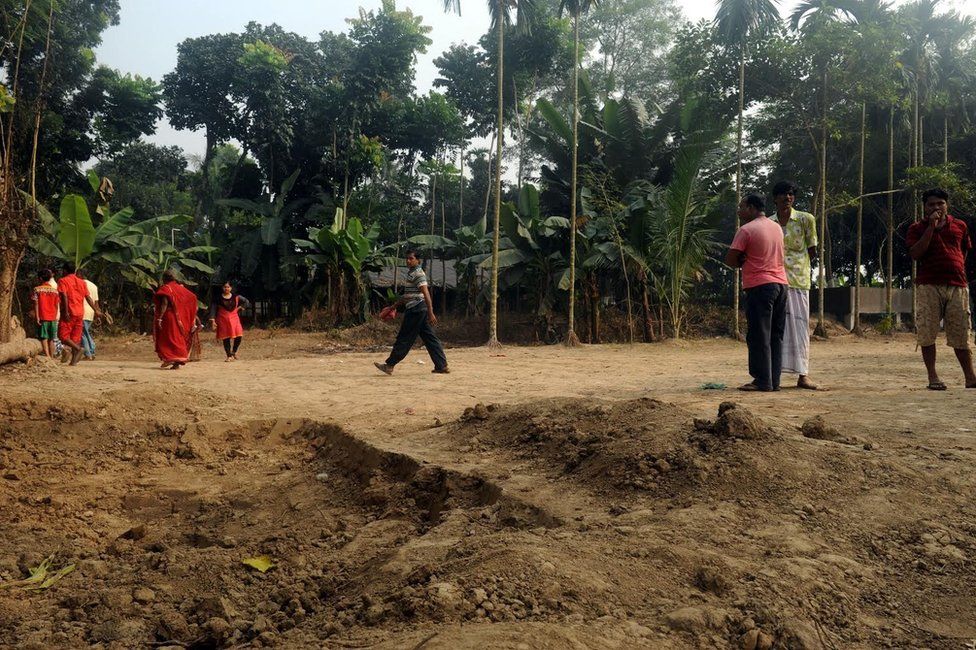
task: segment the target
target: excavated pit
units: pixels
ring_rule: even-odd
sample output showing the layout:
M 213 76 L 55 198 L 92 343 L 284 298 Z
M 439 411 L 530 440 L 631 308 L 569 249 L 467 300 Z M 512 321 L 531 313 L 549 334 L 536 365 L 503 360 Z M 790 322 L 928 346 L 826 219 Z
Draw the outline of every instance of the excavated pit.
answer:
M 177 646 L 203 649 L 249 642 L 270 644 L 317 616 L 323 621 L 313 635 L 328 637 L 352 625 L 374 625 L 393 618 L 412 620 L 441 616 L 442 608 L 416 605 L 401 589 L 431 573 L 404 556 L 411 545 L 435 544 L 439 527 L 469 526 L 468 535 L 490 535 L 503 528 L 553 527 L 559 523 L 552 515 L 508 495 L 495 483 L 374 447 L 332 424 L 286 419 L 165 425 L 149 421 L 104 422 L 85 413 L 25 412 L 1 425 L 0 456 L 4 547 L 0 561 L 0 584 L 20 579 L 50 555 L 52 570 L 73 565 L 76 569 L 45 590 L 0 589 L 0 646 L 75 647 L 99 643 L 109 647 Z M 265 574 L 243 565 L 244 558 L 267 555 L 276 565 Z M 371 606 L 386 599 L 401 603 L 378 614 Z M 388 565 L 397 558 L 405 575 L 390 571 Z M 365 605 L 360 595 L 372 594 Z

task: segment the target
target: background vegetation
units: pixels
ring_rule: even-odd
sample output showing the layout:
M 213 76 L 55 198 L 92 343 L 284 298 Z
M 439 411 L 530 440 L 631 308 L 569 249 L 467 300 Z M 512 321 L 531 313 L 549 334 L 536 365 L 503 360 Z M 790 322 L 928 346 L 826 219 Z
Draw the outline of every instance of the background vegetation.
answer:
M 360 323 L 386 296 L 370 284 L 371 273 L 392 264 L 409 242 L 456 271 L 458 290 L 439 296 L 439 309 L 463 316 L 487 316 L 485 340 L 497 341 L 497 321 L 519 314 L 537 321 L 540 340 L 600 341 L 608 318 L 622 323 L 625 338 L 678 337 L 717 306 L 731 307 L 721 329 L 737 332 L 735 276 L 716 262 L 716 246 L 731 239 L 737 195 L 789 177 L 800 185 L 799 207 L 816 213 L 824 237 L 816 285 L 910 286 L 912 269 L 903 245 L 904 230 L 918 215 L 917 191 L 937 183 L 952 190 L 955 215 L 967 218 L 975 206 L 976 133 L 969 116 L 976 93 L 976 24 L 925 0 L 891 6 L 876 0 L 832 0 L 803 3 L 788 17 L 760 0 L 725 0 L 714 22 L 687 23 L 672 0 L 489 0 L 493 18 L 478 43 L 457 45 L 439 55 L 435 89 L 421 94 L 414 85 L 415 60 L 432 43 L 422 19 L 389 0 L 376 11 L 359 11 L 343 33 L 322 32 L 315 41 L 273 25 L 245 24 L 239 32 L 192 37 L 179 45 L 177 67 L 159 81 L 100 67 L 91 54 L 105 28 L 118 21 L 119 0 L 4 0 L 0 5 L 0 142 L 0 342 L 9 335 L 6 314 L 23 312 L 35 269 L 65 258 L 86 266 L 112 311 L 134 323 L 143 315 L 152 284 L 166 266 L 175 267 L 206 301 L 210 287 L 230 278 L 272 318 L 291 318 L 315 308 L 329 327 Z M 144 140 L 163 114 L 177 129 L 202 130 L 207 144 L 200 160 Z

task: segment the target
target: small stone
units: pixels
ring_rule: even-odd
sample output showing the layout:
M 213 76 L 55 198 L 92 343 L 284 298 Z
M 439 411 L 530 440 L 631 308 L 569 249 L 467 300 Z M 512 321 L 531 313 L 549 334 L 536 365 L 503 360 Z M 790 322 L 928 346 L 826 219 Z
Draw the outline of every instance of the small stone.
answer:
M 152 590 L 145 587 L 138 587 L 133 590 L 132 597 L 135 602 L 143 604 L 147 604 L 153 602 L 155 598 L 155 594 Z
M 626 622 L 627 633 L 633 636 L 642 638 L 650 636 L 652 633 L 651 629 L 632 620 Z
M 475 605 L 480 605 L 489 599 L 485 590 L 481 588 L 474 588 L 473 591 L 473 597 L 472 599 Z
M 664 459 L 658 459 L 654 464 L 655 469 L 659 472 L 663 474 L 669 472 L 671 469 L 671 465 Z
M 232 629 L 229 623 L 223 619 L 218 617 L 214 617 L 207 620 L 204 626 L 213 636 L 219 639 L 224 639 L 231 633 Z
M 720 627 L 724 622 L 725 616 L 724 612 L 703 607 L 689 606 L 677 610 L 666 615 L 665 619 L 668 625 L 673 629 L 697 634 Z
M 797 650 L 821 650 L 823 647 L 815 630 L 808 624 L 804 622 L 796 620 L 786 622 L 783 626 L 783 637 L 781 640 L 785 647 Z
M 756 650 L 772 650 L 774 638 L 762 631 L 760 631 L 757 638 Z
M 139 524 L 130 528 L 121 534 L 118 538 L 132 540 L 134 541 L 139 540 L 145 537 L 147 532 L 146 525 L 144 524 Z
M 750 629 L 740 637 L 740 647 L 744 650 L 756 650 L 758 639 L 760 632 L 758 629 Z
M 251 630 L 255 635 L 259 635 L 264 632 L 270 628 L 270 623 L 268 619 L 262 615 L 258 615 L 255 619 L 251 626 Z

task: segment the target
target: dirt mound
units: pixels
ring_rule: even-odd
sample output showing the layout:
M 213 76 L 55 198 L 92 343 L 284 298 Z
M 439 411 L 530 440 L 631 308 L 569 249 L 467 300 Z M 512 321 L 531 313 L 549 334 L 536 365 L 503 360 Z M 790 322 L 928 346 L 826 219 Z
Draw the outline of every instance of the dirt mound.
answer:
M 837 428 L 830 425 L 826 422 L 822 416 L 818 415 L 807 420 L 802 424 L 801 429 L 803 436 L 808 438 L 833 442 L 851 445 L 864 445 L 866 449 L 871 449 L 873 445 L 856 436 L 850 436 L 842 434 Z
M 716 421 L 697 419 L 682 407 L 648 398 L 620 402 L 608 402 L 559 399 L 507 407 L 478 404 L 465 410 L 452 432 L 462 450 L 496 450 L 521 458 L 547 470 L 551 477 L 568 479 L 588 487 L 616 492 L 639 490 L 671 495 L 708 486 L 722 490 L 723 477 L 730 473 L 754 475 L 761 462 L 763 440 L 773 437 L 773 431 L 749 410 L 733 402 L 722 403 Z M 736 441 L 748 441 L 748 445 L 736 445 Z

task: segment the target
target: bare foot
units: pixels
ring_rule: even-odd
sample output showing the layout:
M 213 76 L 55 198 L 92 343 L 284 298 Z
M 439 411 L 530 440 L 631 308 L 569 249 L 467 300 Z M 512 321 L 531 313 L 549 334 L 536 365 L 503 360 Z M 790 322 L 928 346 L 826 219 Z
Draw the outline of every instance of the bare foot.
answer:
M 233 357 L 229 356 L 225 358 L 225 363 L 228 362 L 230 362 L 234 360 Z
M 81 350 L 74 350 L 71 355 L 71 359 L 69 365 L 73 366 L 77 365 L 83 354 Z
M 166 362 L 164 361 L 160 366 L 161 369 L 166 369 L 170 367 L 172 365 L 171 362 Z

